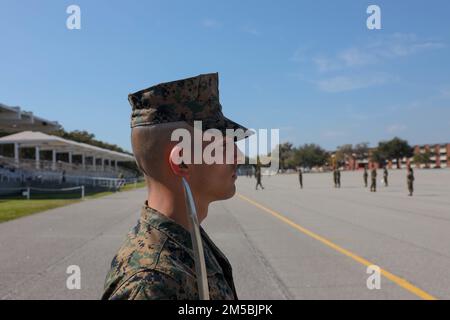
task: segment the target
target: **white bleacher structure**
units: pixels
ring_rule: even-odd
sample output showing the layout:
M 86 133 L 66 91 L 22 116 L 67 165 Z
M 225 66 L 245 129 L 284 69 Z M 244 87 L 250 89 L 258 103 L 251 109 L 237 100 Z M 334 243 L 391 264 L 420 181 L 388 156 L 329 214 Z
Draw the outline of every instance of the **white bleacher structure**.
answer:
M 107 187 L 116 186 L 121 180 L 136 178 L 136 173 L 120 166 L 120 162 L 135 162 L 134 157 L 131 155 L 97 147 L 91 145 L 70 140 L 40 132 L 30 131 L 24 131 L 0 138 L 0 145 L 10 145 L 13 150 L 13 156 L 0 155 L 0 182 L 6 182 L 11 183 L 28 181 L 69 183 L 79 185 L 103 186 Z M 28 155 L 34 155 L 31 159 L 21 158 L 21 149 L 28 149 Z M 52 159 L 43 160 L 44 153 Z

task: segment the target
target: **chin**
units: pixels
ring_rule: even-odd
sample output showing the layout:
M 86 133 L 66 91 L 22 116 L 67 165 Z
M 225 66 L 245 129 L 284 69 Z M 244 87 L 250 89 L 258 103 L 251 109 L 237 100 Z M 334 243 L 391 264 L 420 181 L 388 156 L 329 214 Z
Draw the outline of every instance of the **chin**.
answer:
M 227 189 L 228 190 L 223 190 L 226 192 L 221 192 L 219 197 L 217 197 L 216 201 L 225 200 L 232 198 L 235 194 L 236 192 L 236 188 L 234 184 Z
M 236 187 L 233 183 L 233 186 L 231 187 L 227 197 L 223 200 L 231 198 L 235 195 L 236 191 Z

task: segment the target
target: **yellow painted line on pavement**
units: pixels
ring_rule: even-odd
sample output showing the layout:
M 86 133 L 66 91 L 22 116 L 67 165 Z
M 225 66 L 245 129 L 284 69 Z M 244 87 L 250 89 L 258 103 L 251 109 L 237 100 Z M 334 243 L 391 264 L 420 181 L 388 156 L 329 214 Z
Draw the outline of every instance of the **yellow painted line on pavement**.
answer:
M 306 235 L 319 241 L 325 245 L 363 265 L 368 267 L 368 266 L 377 265 L 343 248 L 327 239 L 295 223 L 279 213 L 268 208 L 263 205 L 240 194 L 238 195 L 241 199 L 255 206 L 268 213 Z M 384 269 L 380 268 L 381 274 L 385 277 L 411 293 L 425 300 L 436 300 L 437 298 L 410 283 L 406 280 L 391 273 Z

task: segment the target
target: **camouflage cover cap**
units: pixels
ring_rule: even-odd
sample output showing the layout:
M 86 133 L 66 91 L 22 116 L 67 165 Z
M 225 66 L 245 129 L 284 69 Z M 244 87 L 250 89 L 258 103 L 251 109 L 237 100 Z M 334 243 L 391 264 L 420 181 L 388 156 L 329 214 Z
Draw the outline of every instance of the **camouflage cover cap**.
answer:
M 219 100 L 219 84 L 218 73 L 212 73 L 210 74 L 204 74 L 194 77 L 156 85 L 129 95 L 128 99 L 132 107 L 131 127 L 147 126 L 172 122 L 184 121 L 191 125 L 196 121 L 202 121 L 203 130 L 215 128 L 220 130 L 225 134 L 227 129 L 231 129 L 235 130 L 242 129 L 245 134 L 237 136 L 239 140 L 255 133 L 225 117 L 222 112 L 222 107 Z

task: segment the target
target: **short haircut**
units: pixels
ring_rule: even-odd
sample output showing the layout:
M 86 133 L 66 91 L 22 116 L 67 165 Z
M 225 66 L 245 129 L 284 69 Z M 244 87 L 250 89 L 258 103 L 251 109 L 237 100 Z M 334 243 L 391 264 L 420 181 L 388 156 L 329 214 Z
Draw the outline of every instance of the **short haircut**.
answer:
M 193 128 L 185 122 L 181 121 L 179 122 L 174 122 L 149 126 L 136 127 L 132 129 L 131 138 L 133 151 L 135 156 L 136 162 L 140 170 L 144 173 L 147 178 L 153 179 L 161 182 L 165 179 L 165 175 L 168 174 L 168 160 L 172 149 L 179 141 L 171 141 L 172 132 L 176 129 L 184 128 L 192 132 Z

